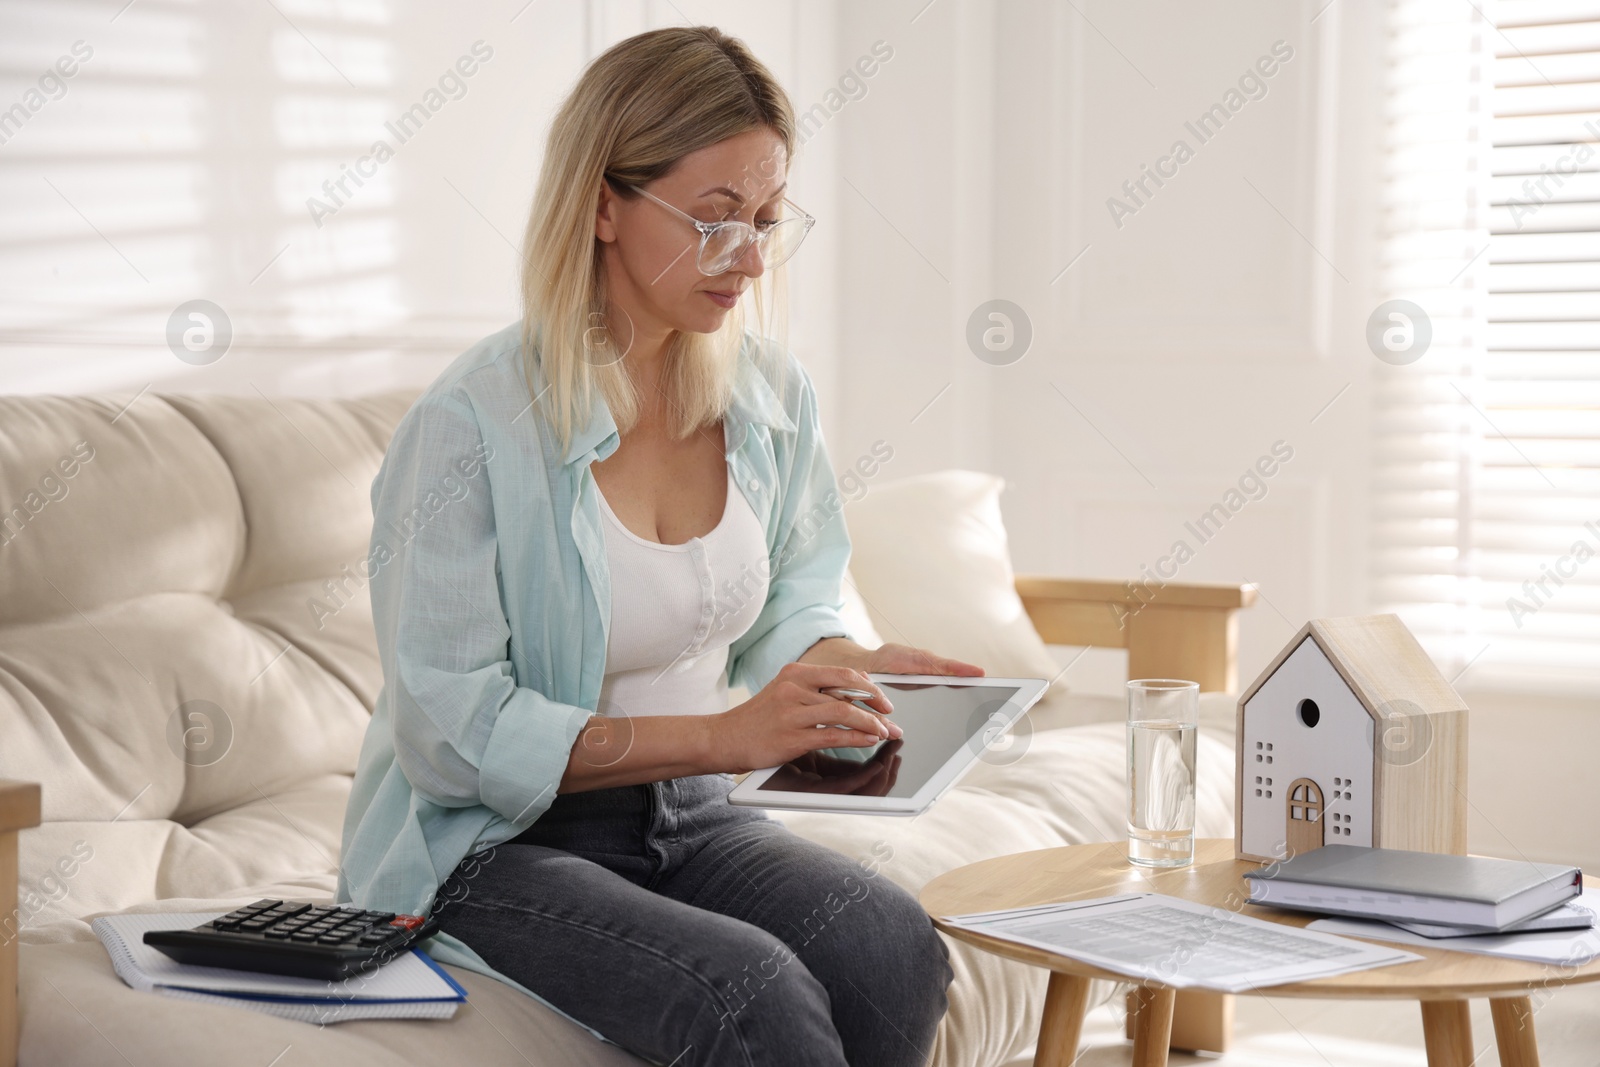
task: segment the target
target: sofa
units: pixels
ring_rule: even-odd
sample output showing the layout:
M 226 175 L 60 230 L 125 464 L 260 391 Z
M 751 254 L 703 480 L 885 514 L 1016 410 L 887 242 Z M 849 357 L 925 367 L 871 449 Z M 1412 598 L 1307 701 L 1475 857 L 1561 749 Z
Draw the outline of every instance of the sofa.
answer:
M 127 911 L 224 911 L 262 896 L 332 900 L 343 812 L 361 738 L 382 681 L 363 569 L 371 528 L 369 489 L 393 427 L 417 394 L 404 390 L 349 400 L 189 395 L 0 397 L 0 1065 L 113 1064 L 401 1064 L 636 1065 L 643 1062 L 507 986 L 472 972 L 453 970 L 469 998 L 449 1021 L 355 1021 L 326 1027 L 132 990 L 118 981 L 88 924 L 95 915 Z M 845 515 L 855 544 L 846 607 L 863 644 L 889 637 L 983 663 L 991 674 L 1061 672 L 1046 643 L 1127 647 L 1131 674 L 1193 677 L 1202 680 L 1199 834 L 1228 837 L 1232 826 L 1234 612 L 1252 597 L 1240 587 L 1167 585 L 1155 597 L 1124 583 L 1013 576 L 1005 547 L 999 479 L 969 471 L 893 480 L 875 464 L 871 476 L 847 466 Z M 1024 723 L 930 811 L 912 820 L 807 813 L 784 816 L 792 830 L 857 857 L 883 859 L 881 871 L 914 892 L 938 873 L 993 855 L 1121 836 L 1124 734 L 1119 698 L 1070 693 L 1057 683 Z M 931 1057 L 936 1065 L 991 1067 L 1029 1055 L 1043 1004 L 1046 974 L 952 942 L 951 1005 Z

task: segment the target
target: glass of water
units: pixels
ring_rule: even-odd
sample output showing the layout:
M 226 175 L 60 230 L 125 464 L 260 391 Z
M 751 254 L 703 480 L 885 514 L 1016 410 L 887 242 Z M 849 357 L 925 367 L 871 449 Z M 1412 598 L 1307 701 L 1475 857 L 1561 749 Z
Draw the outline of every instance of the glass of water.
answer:
M 1128 682 L 1127 772 L 1128 790 L 1128 859 L 1135 864 L 1156 867 L 1181 867 L 1192 863 L 1194 854 L 1196 737 L 1199 683 L 1175 679 L 1141 679 Z

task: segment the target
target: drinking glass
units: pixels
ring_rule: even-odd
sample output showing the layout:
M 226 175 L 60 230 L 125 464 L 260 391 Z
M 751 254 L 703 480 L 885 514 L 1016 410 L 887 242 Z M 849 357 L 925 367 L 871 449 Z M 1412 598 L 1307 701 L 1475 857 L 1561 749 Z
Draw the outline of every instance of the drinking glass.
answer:
M 1194 854 L 1195 774 L 1199 683 L 1175 679 L 1140 679 L 1128 681 L 1127 779 L 1128 783 L 1128 858 L 1132 863 L 1154 867 L 1181 867 L 1192 863 Z

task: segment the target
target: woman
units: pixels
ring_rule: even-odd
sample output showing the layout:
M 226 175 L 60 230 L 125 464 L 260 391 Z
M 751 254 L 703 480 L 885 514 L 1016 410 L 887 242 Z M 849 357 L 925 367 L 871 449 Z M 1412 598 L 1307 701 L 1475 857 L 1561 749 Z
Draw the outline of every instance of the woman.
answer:
M 812 221 L 783 198 L 796 128 L 784 91 L 738 40 L 702 26 L 653 31 L 619 43 L 589 67 L 555 118 L 527 236 L 523 321 L 460 356 L 399 422 L 373 489 L 372 602 L 385 683 L 366 737 L 346 820 L 339 897 L 369 908 L 437 916 L 436 956 L 507 980 L 651 1062 L 679 1064 L 920 1064 L 927 1060 L 951 975 L 943 945 L 915 900 L 876 871 L 792 834 L 756 810 L 729 806 L 730 774 L 784 763 L 824 747 L 864 746 L 900 736 L 889 702 L 866 672 L 981 674 L 982 669 L 898 644 L 865 651 L 841 626 L 839 590 L 849 551 L 809 379 L 791 356 L 742 327 L 740 297 L 773 268 L 793 253 Z M 822 692 L 835 686 L 869 690 L 871 711 Z M 728 711 L 728 679 L 756 694 Z

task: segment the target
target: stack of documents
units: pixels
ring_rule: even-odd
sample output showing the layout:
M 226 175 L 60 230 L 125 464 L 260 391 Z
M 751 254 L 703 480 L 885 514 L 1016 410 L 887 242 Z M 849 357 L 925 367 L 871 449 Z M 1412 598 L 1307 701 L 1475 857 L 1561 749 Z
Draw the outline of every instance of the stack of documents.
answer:
M 1531 917 L 1538 916 L 1581 894 L 1583 873 L 1576 867 L 1516 860 L 1347 845 L 1327 845 L 1246 874 L 1252 903 L 1392 922 L 1457 926 L 1481 933 L 1500 932 Z
M 147 930 L 189 929 L 219 917 L 220 912 L 199 913 L 129 914 L 106 916 L 94 920 L 91 927 L 108 952 L 115 972 L 130 987 L 187 999 L 232 1005 L 317 1024 L 376 1018 L 450 1018 L 467 992 L 421 951 L 413 950 L 369 973 L 337 981 L 292 977 L 249 971 L 181 964 L 142 941 Z
M 1164 895 L 1144 893 L 949 917 L 948 924 L 1005 940 L 1040 948 L 1119 974 L 1176 988 L 1199 987 L 1235 993 L 1422 959 L 1413 953 L 1291 927 Z
M 1600 913 L 1600 892 L 1587 888 L 1581 897 L 1562 906 L 1587 915 L 1587 926 L 1571 927 L 1565 916 L 1551 913 L 1539 917 L 1547 924 L 1561 924 L 1555 928 L 1539 928 L 1542 924 L 1537 920 L 1504 932 L 1487 934 L 1458 932 L 1453 936 L 1438 936 L 1380 921 L 1337 918 L 1320 919 L 1308 925 L 1308 929 L 1329 933 L 1562 966 L 1580 966 L 1600 956 L 1600 929 L 1595 929 L 1596 915 Z
M 1506 933 L 1554 930 L 1586 930 L 1596 926 L 1595 897 L 1586 889 L 1583 896 L 1575 900 L 1570 900 L 1550 910 L 1492 932 L 1502 934 Z M 1487 933 L 1474 927 L 1428 923 L 1390 921 L 1393 925 L 1428 938 L 1448 938 Z

